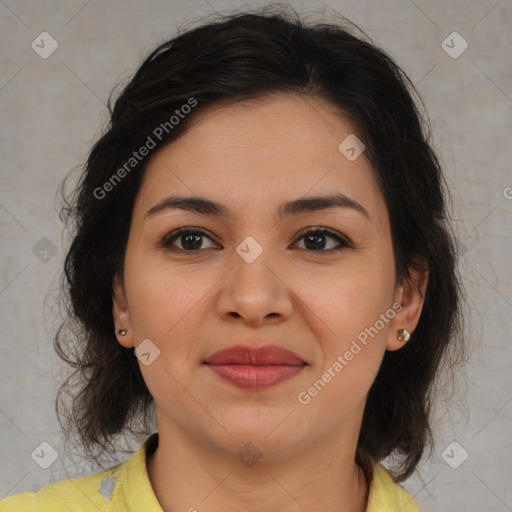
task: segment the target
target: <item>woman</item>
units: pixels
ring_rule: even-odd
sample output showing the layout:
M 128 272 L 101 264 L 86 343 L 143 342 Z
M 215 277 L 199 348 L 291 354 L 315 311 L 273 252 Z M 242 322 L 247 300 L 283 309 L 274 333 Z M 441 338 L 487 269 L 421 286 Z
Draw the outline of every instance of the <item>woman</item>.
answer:
M 96 474 L 50 485 L 36 493 L 25 493 L 3 500 L 0 510 L 260 511 L 333 510 L 344 512 L 418 511 L 418 506 L 400 483 L 413 472 L 431 438 L 429 417 L 432 387 L 441 364 L 459 345 L 455 338 L 460 320 L 460 297 L 453 240 L 447 219 L 441 170 L 412 96 L 413 87 L 402 70 L 379 49 L 337 25 L 308 26 L 289 14 L 238 14 L 192 29 L 158 47 L 144 62 L 115 102 L 108 130 L 94 146 L 68 210 L 76 231 L 64 266 L 72 318 L 78 319 L 76 354 L 66 343 L 63 329 L 55 339 L 60 357 L 74 365 L 83 383 L 70 408 L 66 433 L 76 431 L 88 453 L 114 451 L 115 438 L 155 411 L 158 428 L 128 461 Z M 388 471 L 378 462 L 393 455 L 396 465 Z

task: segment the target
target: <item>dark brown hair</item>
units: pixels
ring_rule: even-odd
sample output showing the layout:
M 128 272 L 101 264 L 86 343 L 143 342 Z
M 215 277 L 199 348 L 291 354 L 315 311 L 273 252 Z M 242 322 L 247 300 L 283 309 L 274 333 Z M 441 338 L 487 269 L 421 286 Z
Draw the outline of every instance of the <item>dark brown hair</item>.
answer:
M 412 97 L 420 98 L 408 77 L 390 57 L 364 37 L 352 35 L 350 22 L 307 24 L 291 11 L 267 11 L 227 15 L 186 31 L 153 50 L 115 100 L 109 99 L 110 125 L 92 149 L 77 185 L 68 197 L 60 215 L 73 230 L 72 242 L 66 257 L 63 287 L 69 320 L 62 325 L 55 338 L 56 352 L 75 369 L 59 390 L 55 409 L 68 440 L 73 431 L 91 459 L 97 460 L 95 453 L 114 451 L 116 436 L 126 432 L 141 432 L 133 426 L 141 424 L 144 433 L 154 403 L 142 377 L 134 352 L 121 346 L 116 339 L 112 314 L 112 290 L 114 276 L 121 276 L 133 205 L 143 177 L 149 155 L 127 171 L 126 163 L 159 125 L 167 126 L 160 139 L 152 137 L 156 145 L 151 154 L 183 133 L 196 113 L 212 105 L 260 98 L 273 93 L 294 93 L 323 99 L 350 118 L 360 133 L 389 211 L 398 282 L 410 278 L 410 270 L 430 270 L 421 318 L 409 342 L 399 350 L 386 352 L 379 372 L 369 392 L 357 447 L 357 462 L 364 468 L 389 456 L 398 456 L 393 473 L 398 482 L 410 476 L 432 438 L 430 415 L 436 379 L 441 370 L 452 372 L 463 354 L 460 280 L 457 276 L 456 253 L 446 211 L 446 187 L 439 162 L 429 143 L 430 129 Z M 169 117 L 192 99 L 197 102 L 195 110 L 170 128 Z M 65 390 L 73 399 L 65 404 L 60 402 Z M 113 182 L 114 174 L 123 178 Z

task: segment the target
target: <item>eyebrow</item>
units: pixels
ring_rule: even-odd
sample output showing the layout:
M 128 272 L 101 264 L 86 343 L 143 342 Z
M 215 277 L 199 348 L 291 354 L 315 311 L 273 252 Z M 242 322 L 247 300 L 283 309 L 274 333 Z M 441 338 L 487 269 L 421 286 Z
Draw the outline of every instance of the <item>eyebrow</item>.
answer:
M 371 218 L 368 213 L 362 205 L 356 201 L 342 194 L 306 197 L 282 203 L 278 210 L 278 217 L 281 221 L 284 218 L 308 212 L 320 211 L 335 208 L 348 208 L 359 212 L 369 219 Z M 186 211 L 203 215 L 210 215 L 222 217 L 229 217 L 232 213 L 225 205 L 209 199 L 201 197 L 197 197 L 169 196 L 160 201 L 146 212 L 145 218 L 150 217 L 160 212 L 172 209 L 180 209 Z

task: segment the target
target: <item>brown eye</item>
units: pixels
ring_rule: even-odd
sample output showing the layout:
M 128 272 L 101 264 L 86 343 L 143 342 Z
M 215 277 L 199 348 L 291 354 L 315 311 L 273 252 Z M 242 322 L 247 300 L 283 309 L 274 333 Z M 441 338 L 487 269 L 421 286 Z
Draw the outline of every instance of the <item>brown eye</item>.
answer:
M 332 232 L 324 228 L 321 229 L 317 228 L 309 230 L 302 234 L 299 240 L 304 239 L 304 248 L 310 252 L 329 252 L 338 251 L 347 248 L 352 246 L 346 240 Z M 333 247 L 326 249 L 327 241 L 329 238 L 337 241 L 339 243 Z
M 175 231 L 170 234 L 165 236 L 161 243 L 161 245 L 172 250 L 195 253 L 193 252 L 199 252 L 199 250 L 204 249 L 203 244 L 203 238 L 207 238 L 213 242 L 211 238 L 202 230 L 195 228 L 194 229 L 188 228 L 180 228 L 179 230 Z M 176 247 L 175 242 L 179 243 L 181 247 Z M 214 244 L 216 249 L 220 247 L 216 244 Z
M 215 248 L 217 249 L 222 248 L 211 239 L 204 230 L 198 228 L 184 227 L 172 232 L 163 238 L 160 245 L 170 250 L 180 252 L 197 253 L 204 249 Z M 328 253 L 339 251 L 354 246 L 342 237 L 324 228 L 313 228 L 303 233 L 298 240 L 304 240 L 304 247 L 298 247 L 309 252 Z M 204 239 L 208 239 L 214 245 L 209 247 L 204 247 Z M 329 239 L 338 243 L 328 248 L 329 243 Z

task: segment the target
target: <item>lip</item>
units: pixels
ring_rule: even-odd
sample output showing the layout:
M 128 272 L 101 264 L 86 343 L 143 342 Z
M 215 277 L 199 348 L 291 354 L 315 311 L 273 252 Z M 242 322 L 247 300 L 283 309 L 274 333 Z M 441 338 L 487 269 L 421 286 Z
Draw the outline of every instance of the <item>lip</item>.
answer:
M 306 364 L 298 355 L 292 352 L 276 346 L 249 347 L 240 345 L 236 345 L 216 352 L 205 360 L 206 364 L 217 365 L 227 365 L 231 364 L 260 366 L 261 365 L 302 365 Z
M 298 374 L 303 370 L 307 363 L 294 353 L 276 346 L 250 347 L 238 345 L 216 352 L 203 363 L 221 378 L 239 387 L 247 389 L 260 389 L 273 386 Z

